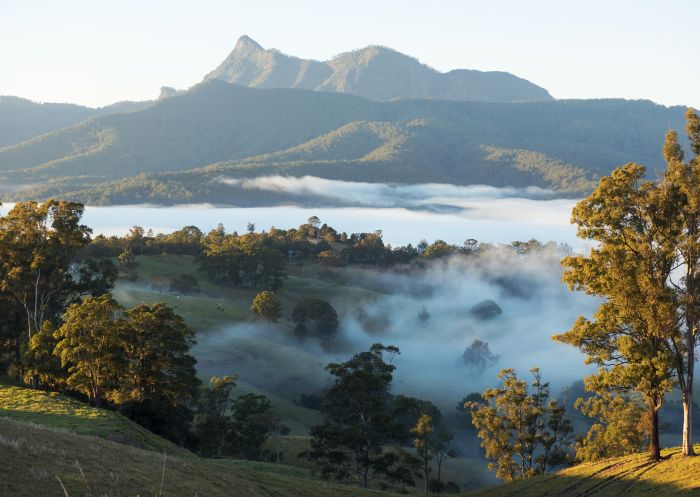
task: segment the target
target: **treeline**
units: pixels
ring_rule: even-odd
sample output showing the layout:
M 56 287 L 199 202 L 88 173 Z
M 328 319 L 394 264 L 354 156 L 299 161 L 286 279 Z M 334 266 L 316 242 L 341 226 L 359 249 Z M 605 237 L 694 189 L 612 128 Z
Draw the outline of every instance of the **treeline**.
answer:
M 52 200 L 41 204 L 30 202 L 16 204 L 0 221 L 0 372 L 32 387 L 60 392 L 100 407 L 116 410 L 158 434 L 179 444 L 208 455 L 211 442 L 210 421 L 217 411 L 212 399 L 211 387 L 202 389 L 196 373 L 196 359 L 190 354 L 196 335 L 172 308 L 162 303 L 123 308 L 110 294 L 118 274 L 117 266 L 91 243 L 91 229 L 80 223 L 84 209 L 81 204 Z M 267 459 L 274 456 L 262 446 L 274 434 L 284 430 L 269 400 L 263 396 L 241 395 L 229 398 L 232 403 L 224 416 L 225 432 L 216 434 L 217 439 L 236 437 L 224 454 L 239 457 Z M 167 243 L 183 252 L 193 250 L 191 232 L 186 229 L 169 237 Z M 133 229 L 128 238 L 127 255 L 145 248 L 142 233 Z
M 139 255 L 190 255 L 197 258 L 200 272 L 224 287 L 247 288 L 276 291 L 283 283 L 288 271 L 288 264 L 302 265 L 312 261 L 329 268 L 357 265 L 384 267 L 406 264 L 419 265 L 427 261 L 456 255 L 471 256 L 480 255 L 505 248 L 468 238 L 461 246 L 437 240 L 432 243 L 422 240 L 415 245 L 394 246 L 384 243 L 381 231 L 348 234 L 321 223 L 318 217 L 314 216 L 297 228 L 284 229 L 272 228 L 268 231 L 256 232 L 254 224 L 249 223 L 246 233 L 227 233 L 222 224 L 205 234 L 196 226 L 188 226 L 168 234 L 157 234 L 138 226 L 133 226 L 125 237 L 97 235 L 82 253 L 91 258 L 117 258 L 123 277 L 134 280 L 138 264 L 135 257 Z M 520 256 L 553 255 L 568 255 L 572 251 L 568 245 L 532 239 L 528 241 L 516 241 L 504 247 Z

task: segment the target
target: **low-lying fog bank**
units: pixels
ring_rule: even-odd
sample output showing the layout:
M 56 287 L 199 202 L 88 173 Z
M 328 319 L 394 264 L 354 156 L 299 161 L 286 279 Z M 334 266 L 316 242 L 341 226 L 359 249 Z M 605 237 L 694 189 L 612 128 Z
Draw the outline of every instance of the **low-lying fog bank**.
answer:
M 393 360 L 397 367 L 395 391 L 429 399 L 451 410 L 464 395 L 495 385 L 497 372 L 506 367 L 516 368 L 524 377 L 530 368 L 539 366 L 555 392 L 583 377 L 586 371 L 582 355 L 573 348 L 553 342 L 550 336 L 567 330 L 578 315 L 592 313 L 597 303 L 581 293 L 571 293 L 561 282 L 561 269 L 558 256 L 526 257 L 498 253 L 473 259 L 458 257 L 433 262 L 424 270 L 408 272 L 400 268 L 382 271 L 354 268 L 336 273 L 337 283 L 373 289 L 378 295 L 375 299 L 361 303 L 333 301 L 341 317 L 340 332 L 331 344 L 322 344 L 314 339 L 298 340 L 289 325 L 245 324 L 200 334 L 197 349 L 201 368 L 212 374 L 224 374 L 235 370 L 254 385 L 288 396 L 314 392 L 327 384 L 329 378 L 323 370 L 326 363 L 346 359 L 355 352 L 365 350 L 376 341 L 399 346 L 402 354 Z M 476 338 L 487 342 L 498 360 L 477 374 L 462 359 L 463 352 Z M 474 306 L 489 299 L 496 303 L 502 313 L 474 312 Z
M 431 241 L 439 239 L 458 244 L 469 238 L 495 243 L 506 243 L 533 238 L 567 243 L 578 249 L 586 248 L 575 236 L 575 229 L 569 224 L 570 214 L 576 200 L 555 198 L 551 192 L 537 188 L 497 188 L 486 186 L 460 186 L 444 184 L 393 185 L 380 183 L 349 182 L 309 177 L 299 178 L 273 176 L 242 180 L 224 180 L 253 191 L 285 193 L 290 205 L 271 207 L 219 207 L 207 204 L 167 207 L 144 205 L 87 207 L 83 222 L 93 228 L 95 234 L 125 234 L 130 226 L 137 225 L 159 232 L 169 232 L 187 225 L 195 225 L 206 232 L 221 222 L 228 231 L 244 232 L 249 221 L 255 223 L 258 229 L 297 226 L 314 214 L 326 223 L 348 233 L 382 230 L 385 242 L 394 245 L 416 244 L 421 238 Z M 0 211 L 6 213 L 13 204 L 5 204 Z M 235 204 L 236 197 L 232 194 L 231 203 Z

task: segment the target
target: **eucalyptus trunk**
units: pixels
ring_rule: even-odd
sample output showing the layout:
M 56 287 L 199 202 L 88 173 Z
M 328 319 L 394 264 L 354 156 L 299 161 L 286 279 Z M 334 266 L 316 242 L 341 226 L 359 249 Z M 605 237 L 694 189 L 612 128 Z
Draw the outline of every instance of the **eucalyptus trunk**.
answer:
M 658 408 L 653 405 L 649 405 L 649 413 L 651 426 L 650 427 L 649 450 L 650 458 L 654 461 L 659 462 L 661 457 L 660 454 L 659 427 L 659 419 Z
M 687 337 L 688 355 L 687 368 L 685 381 L 681 393 L 683 408 L 682 454 L 686 456 L 691 456 L 695 455 L 693 447 L 692 434 L 693 387 L 694 373 L 694 361 L 695 337 L 693 333 L 689 332 Z

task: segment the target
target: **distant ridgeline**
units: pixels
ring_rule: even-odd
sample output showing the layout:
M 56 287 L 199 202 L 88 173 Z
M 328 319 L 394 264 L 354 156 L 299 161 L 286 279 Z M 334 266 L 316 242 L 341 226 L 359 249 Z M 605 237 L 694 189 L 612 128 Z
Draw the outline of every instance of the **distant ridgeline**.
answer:
M 664 165 L 661 150 L 664 133 L 670 128 L 682 128 L 684 107 L 664 107 L 648 101 L 606 100 L 553 100 L 546 90 L 507 73 L 488 73 L 460 70 L 442 74 L 398 52 L 374 46 L 321 62 L 297 59 L 263 47 L 243 36 L 227 59 L 199 84 L 183 92 L 166 87 L 155 102 L 123 103 L 97 110 L 61 104 L 39 104 L 9 97 L 0 97 L 0 181 L 4 200 L 39 199 L 58 196 L 93 204 L 213 202 L 232 205 L 274 204 L 288 200 L 281 194 L 246 191 L 221 179 L 257 177 L 274 174 L 369 182 L 478 184 L 519 187 L 536 186 L 553 190 L 564 196 L 577 196 L 590 191 L 600 176 L 630 160 L 645 164 L 652 174 Z

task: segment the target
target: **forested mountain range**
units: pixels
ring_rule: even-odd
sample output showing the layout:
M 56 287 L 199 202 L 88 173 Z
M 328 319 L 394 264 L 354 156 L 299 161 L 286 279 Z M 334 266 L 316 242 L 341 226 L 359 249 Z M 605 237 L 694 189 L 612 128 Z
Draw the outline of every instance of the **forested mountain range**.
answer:
M 206 76 L 204 80 L 217 79 L 244 86 L 264 88 L 294 88 L 352 94 L 374 100 L 389 100 L 402 98 L 417 99 L 440 99 L 497 102 L 552 100 L 551 95 L 544 89 L 528 81 L 506 72 L 486 72 L 462 69 L 441 73 L 411 57 L 386 47 L 372 46 L 341 54 L 327 61 L 320 61 L 296 58 L 274 49 L 265 49 L 247 36 L 241 36 L 230 55 L 215 69 Z
M 682 128 L 684 107 L 662 107 L 651 102 L 614 99 L 592 100 L 553 100 L 547 91 L 509 74 L 456 71 L 440 73 L 403 54 L 380 47 L 369 47 L 322 62 L 298 59 L 262 47 L 244 35 L 228 58 L 199 84 L 183 91 L 165 87 L 156 101 L 120 103 L 96 109 L 67 104 L 41 104 L 14 97 L 0 97 L 0 191 L 4 201 L 61 196 L 98 204 L 146 202 L 213 202 L 235 205 L 288 201 L 280 194 L 245 191 L 226 180 L 272 175 L 309 176 L 363 182 L 478 184 L 519 187 L 536 186 L 553 190 L 559 195 L 578 195 L 591 190 L 598 178 L 629 159 L 647 165 L 652 176 L 663 167 L 661 148 L 666 130 Z
M 97 203 L 212 201 L 236 205 L 246 203 L 245 194 L 221 182 L 221 177 L 248 177 L 272 174 L 305 175 L 356 181 L 410 183 L 427 182 L 505 186 L 542 186 L 570 195 L 589 191 L 598 176 L 631 159 L 647 165 L 651 171 L 662 167 L 661 147 L 666 129 L 683 127 L 683 107 L 668 108 L 647 101 L 585 100 L 501 103 L 413 100 L 378 102 L 344 94 L 286 89 L 253 89 L 212 79 L 173 97 L 161 99 L 139 111 L 106 115 L 11 146 L 0 148 L 0 173 L 7 200 L 62 195 Z

